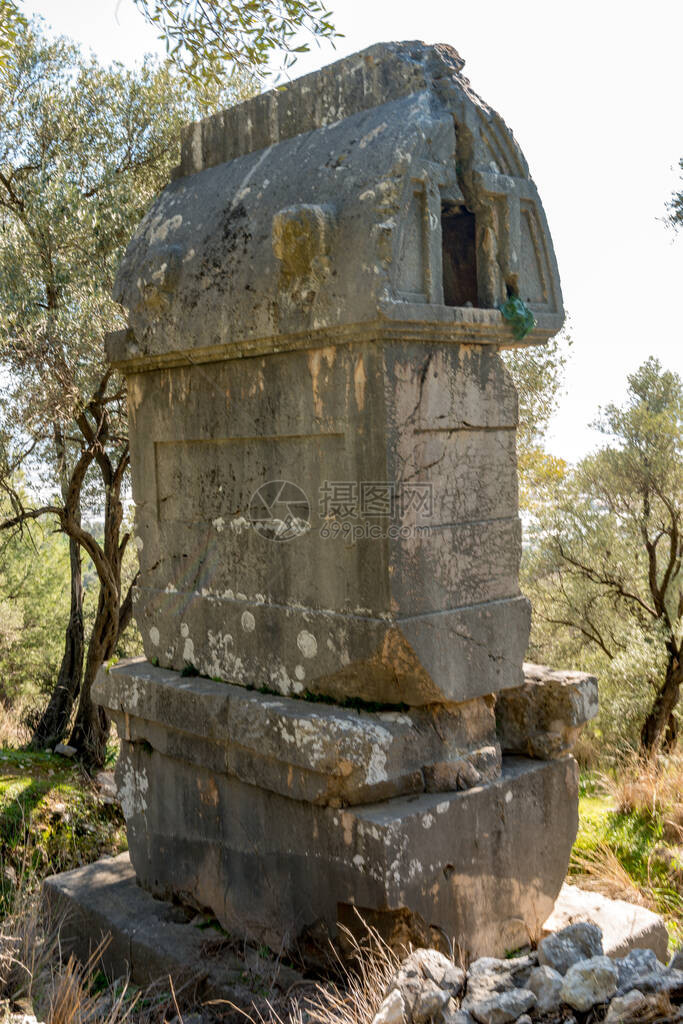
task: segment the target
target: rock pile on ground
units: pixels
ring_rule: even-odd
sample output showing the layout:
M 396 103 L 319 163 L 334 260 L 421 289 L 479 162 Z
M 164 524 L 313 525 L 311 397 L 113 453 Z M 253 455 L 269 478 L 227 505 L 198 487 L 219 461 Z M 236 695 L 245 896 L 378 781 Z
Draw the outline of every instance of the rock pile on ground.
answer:
M 372 1024 L 530 1024 L 537 1021 L 546 1024 L 592 1024 L 596 1021 L 617 1024 L 640 1021 L 683 1021 L 683 954 L 677 954 L 668 965 L 661 963 L 651 949 L 634 949 L 621 959 L 604 956 L 601 930 L 593 923 L 577 922 L 542 940 L 536 952 L 508 959 L 482 957 L 471 963 L 467 972 L 436 950 L 418 949 L 408 955 L 392 978 Z

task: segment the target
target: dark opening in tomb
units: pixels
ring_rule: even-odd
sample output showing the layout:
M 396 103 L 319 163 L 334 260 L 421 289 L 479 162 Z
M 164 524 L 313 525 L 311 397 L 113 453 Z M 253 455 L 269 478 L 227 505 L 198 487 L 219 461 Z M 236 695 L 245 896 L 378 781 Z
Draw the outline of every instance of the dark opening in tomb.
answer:
M 464 208 L 450 203 L 442 203 L 441 219 L 442 231 L 443 279 L 444 303 L 449 306 L 464 306 L 468 303 L 474 306 L 478 306 L 475 230 L 475 215 Z

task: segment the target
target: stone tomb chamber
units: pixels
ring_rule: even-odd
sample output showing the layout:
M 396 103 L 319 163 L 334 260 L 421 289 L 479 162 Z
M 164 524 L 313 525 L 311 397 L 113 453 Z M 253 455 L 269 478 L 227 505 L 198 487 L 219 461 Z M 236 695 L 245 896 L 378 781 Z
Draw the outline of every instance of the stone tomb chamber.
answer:
M 515 442 L 518 398 L 499 351 L 508 346 L 545 343 L 564 323 L 559 277 L 543 208 L 519 146 L 499 115 L 474 94 L 452 47 L 383 43 L 186 128 L 181 164 L 140 225 L 119 270 L 114 297 L 127 309 L 129 329 L 107 336 L 108 359 L 127 379 L 133 490 L 140 569 L 134 609 L 147 656 L 100 673 L 93 694 L 115 720 L 123 744 L 116 775 L 135 873 L 145 890 L 211 910 L 226 929 L 281 949 L 311 934 L 331 936 L 358 911 L 393 941 L 424 941 L 444 931 L 472 954 L 500 954 L 524 944 L 550 913 L 563 881 L 577 824 L 577 773 L 570 746 L 598 703 L 594 678 L 524 666 L 531 610 L 517 583 L 521 546 Z M 526 314 L 525 338 L 505 314 L 512 298 Z

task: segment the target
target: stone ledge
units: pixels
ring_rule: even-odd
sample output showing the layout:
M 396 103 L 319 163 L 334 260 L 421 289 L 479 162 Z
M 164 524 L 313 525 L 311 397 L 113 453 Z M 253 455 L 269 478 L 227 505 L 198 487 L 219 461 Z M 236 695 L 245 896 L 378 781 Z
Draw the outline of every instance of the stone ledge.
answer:
M 524 663 L 524 685 L 501 691 L 497 696 L 496 707 L 497 730 L 503 751 L 546 760 L 565 755 L 571 751 L 583 726 L 598 713 L 598 685 L 596 677 L 583 672 L 558 670 L 530 663 Z
M 220 933 L 200 929 L 190 921 L 196 915 L 186 908 L 156 899 L 138 885 L 128 852 L 113 858 L 105 858 L 80 868 L 49 877 L 43 882 L 43 908 L 50 921 L 59 923 L 61 948 L 67 956 L 72 952 L 83 963 L 106 936 L 111 938 L 102 955 L 102 966 L 111 977 L 127 975 L 138 985 L 147 985 L 172 976 L 176 988 L 187 982 L 193 983 L 202 997 L 252 1002 L 254 993 L 245 989 L 245 974 L 252 974 L 262 985 L 286 989 L 302 977 L 288 967 L 256 957 L 253 966 L 226 948 Z
M 158 668 L 140 657 L 99 673 L 92 696 L 114 716 L 122 738 L 132 743 L 148 743 L 162 754 L 220 772 L 295 799 L 330 805 L 370 803 L 402 794 L 465 789 L 500 775 L 500 751 L 496 740 L 492 702 L 481 698 L 457 705 L 414 708 L 407 712 L 360 712 L 327 704 L 247 690 L 243 687 L 197 677 L 184 677 L 176 671 Z

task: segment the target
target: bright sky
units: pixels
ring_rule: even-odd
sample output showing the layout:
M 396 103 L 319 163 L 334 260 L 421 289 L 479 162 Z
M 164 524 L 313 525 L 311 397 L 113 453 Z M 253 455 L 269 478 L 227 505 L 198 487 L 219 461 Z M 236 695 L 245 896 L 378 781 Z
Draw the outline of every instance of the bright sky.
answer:
M 678 182 L 678 160 L 683 154 L 683 4 L 678 0 L 573 0 L 562 3 L 546 0 L 436 0 L 329 0 L 337 28 L 345 34 L 334 51 L 329 44 L 316 45 L 296 63 L 293 78 L 379 41 L 409 39 L 451 43 L 467 61 L 466 71 L 476 91 L 502 114 L 523 148 L 545 207 L 556 250 L 574 342 L 562 406 L 553 423 L 549 447 L 557 455 L 576 460 L 599 440 L 587 427 L 602 404 L 623 399 L 627 375 L 652 353 L 667 367 L 683 373 L 683 233 L 677 237 L 664 225 L 665 203 Z M 161 45 L 129 0 L 26 0 L 26 10 L 41 13 L 55 30 L 70 35 L 103 58 L 133 63 Z

